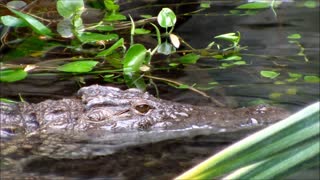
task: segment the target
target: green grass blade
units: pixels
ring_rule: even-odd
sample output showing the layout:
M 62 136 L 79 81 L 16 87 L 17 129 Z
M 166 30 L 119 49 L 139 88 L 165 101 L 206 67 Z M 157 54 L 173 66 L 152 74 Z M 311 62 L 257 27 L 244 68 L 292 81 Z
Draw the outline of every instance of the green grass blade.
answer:
M 289 148 L 296 148 L 293 146 L 308 139 L 319 135 L 319 102 L 309 106 L 287 118 L 256 133 L 234 144 L 195 167 L 175 179 L 208 179 L 221 176 L 242 167 L 265 160 L 271 156 Z
M 235 179 L 274 179 L 276 178 L 285 172 L 304 162 L 316 157 L 319 156 L 320 150 L 320 146 L 319 137 L 315 137 L 310 139 L 301 144 L 293 147 L 295 148 L 290 148 L 286 151 L 284 151 L 269 158 L 260 162 L 256 163 L 240 169 L 225 177 L 224 180 Z

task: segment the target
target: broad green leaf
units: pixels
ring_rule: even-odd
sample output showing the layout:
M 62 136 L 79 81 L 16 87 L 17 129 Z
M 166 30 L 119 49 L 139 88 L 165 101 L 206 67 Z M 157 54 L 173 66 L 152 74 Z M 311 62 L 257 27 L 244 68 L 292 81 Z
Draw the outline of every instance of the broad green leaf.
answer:
M 283 94 L 278 92 L 274 92 L 275 93 L 271 93 L 269 96 L 270 99 L 279 99 Z
M 118 6 L 115 2 L 115 0 L 105 0 L 103 1 L 106 9 L 111 12 L 115 12 L 119 10 L 119 4 Z
M 236 7 L 236 9 L 263 9 L 268 8 L 270 7 L 270 3 L 266 2 L 252 2 L 254 3 L 249 3 L 243 4 L 239 6 Z
M 23 1 L 13 0 L 11 1 L 6 4 L 8 8 L 17 9 L 21 9 L 27 5 L 27 3 Z
M 124 73 L 124 78 L 126 83 L 128 87 L 132 88 L 134 87 L 139 89 L 144 90 L 146 89 L 146 85 L 144 80 L 140 73 L 138 72 L 133 72 L 135 73 L 125 74 Z
M 72 22 L 72 27 L 73 25 L 72 29 L 76 32 L 73 33 L 78 36 L 82 34 L 83 34 L 84 30 L 85 32 L 85 27 L 84 27 L 82 19 L 80 14 L 75 14 L 71 20 Z
M 267 78 L 273 79 L 280 75 L 280 73 L 273 71 L 260 71 L 260 75 Z
M 229 67 L 234 65 L 227 63 L 223 63 L 222 62 L 221 67 L 224 68 Z
M 89 43 L 104 40 L 102 41 L 106 41 L 117 40 L 118 39 L 118 35 L 116 34 L 107 34 L 107 35 L 95 33 L 87 32 L 82 33 L 79 37 L 78 35 L 78 37 L 81 42 L 85 43 Z
M 1 70 L 0 73 L 0 82 L 13 82 L 25 79 L 27 76 L 27 72 L 22 69 L 7 69 L 5 70 Z
M 286 94 L 292 95 L 296 95 L 297 93 L 297 88 L 295 87 L 291 88 L 289 88 L 286 90 Z
M 193 53 L 188 53 L 190 54 L 187 54 L 179 58 L 180 63 L 185 64 L 195 64 L 200 57 L 201 56 Z
M 98 61 L 86 60 L 88 61 L 78 61 L 72 62 L 62 65 L 58 67 L 57 68 L 58 71 L 69 72 L 79 73 L 90 72 L 98 63 Z
M 233 55 L 232 56 L 228 56 L 228 57 L 223 59 L 223 60 L 230 61 L 237 61 L 242 59 L 242 57 L 241 56 Z
M 36 19 L 31 16 L 28 15 L 13 9 L 9 8 L 9 10 L 22 19 L 37 33 L 42 35 L 46 35 L 48 36 L 52 35 L 52 33 L 50 29 L 46 27 L 46 26 Z
M 176 49 L 171 43 L 165 42 L 161 44 L 160 45 L 157 50 L 157 52 L 165 55 L 168 55 L 173 53 L 176 52 Z
M 301 78 L 302 76 L 302 74 L 296 73 L 292 73 L 288 72 L 289 77 L 294 78 Z
M 98 26 L 96 29 L 100 31 L 113 31 L 114 29 L 114 27 L 110 25 L 101 25 L 103 26 Z
M 237 62 L 233 62 L 232 64 L 237 65 L 245 65 L 246 63 L 246 61 L 235 61 Z
M 310 8 L 316 8 L 317 7 L 317 3 L 316 0 L 309 0 L 305 2 L 304 5 L 305 7 Z
M 73 32 L 72 29 L 73 31 L 73 26 L 71 20 L 68 18 L 66 18 L 58 22 L 57 27 L 57 31 L 61 36 L 62 37 L 66 38 L 70 38 L 74 36 Z
M 284 81 L 290 82 L 294 82 L 298 80 L 300 78 L 288 78 Z
M 189 89 L 191 87 L 189 85 L 185 84 L 179 84 L 181 85 L 175 87 L 178 89 Z
M 65 18 L 70 18 L 72 15 L 77 14 L 81 14 L 83 12 L 84 8 L 84 4 L 83 0 L 58 0 L 57 5 L 57 10 L 59 14 Z
M 144 14 L 146 15 L 140 15 L 140 17 L 147 19 L 152 18 L 152 15 Z
M 320 78 L 317 76 L 304 76 L 304 81 L 311 83 L 319 83 L 320 82 Z
M 171 27 L 175 25 L 177 19 L 175 14 L 171 9 L 167 8 L 163 8 L 159 13 L 157 17 L 157 20 L 160 26 L 164 28 L 166 28 Z
M 206 2 L 202 2 L 200 5 L 201 8 L 210 8 L 210 3 Z
M 135 28 L 134 33 L 137 34 L 148 34 L 152 31 L 142 28 Z
M 111 54 L 118 48 L 123 46 L 124 44 L 124 39 L 122 38 L 120 39 L 110 47 L 106 50 L 100 52 L 95 56 L 98 57 L 107 56 Z
M 130 74 L 134 72 L 138 72 L 139 70 L 139 69 L 144 62 L 146 58 L 147 51 L 145 47 L 141 44 L 133 44 L 135 45 L 131 46 L 127 52 L 124 57 L 123 63 L 124 73 L 126 74 Z
M 176 63 L 169 63 L 169 66 L 174 67 L 176 67 L 180 64 Z
M 126 20 L 127 18 L 126 16 L 120 13 L 116 13 L 112 12 L 114 13 L 108 14 L 106 15 L 104 19 L 106 21 L 117 21 Z
M 234 15 L 238 15 L 242 14 L 242 11 L 240 10 L 230 10 L 229 13 Z
M 219 35 L 214 37 L 214 38 L 221 39 L 233 42 L 238 42 L 240 38 L 236 33 L 227 33 L 225 34 Z
M 245 13 L 247 15 L 254 15 L 258 14 L 259 11 L 258 10 L 250 9 L 248 10 L 246 10 Z
M 301 37 L 301 35 L 299 34 L 291 34 L 286 38 L 291 39 L 300 39 Z
M 10 15 L 5 15 L 7 16 L 1 16 L 1 20 L 2 22 L 5 26 L 16 27 L 24 27 L 29 25 L 23 20 Z
M 208 83 L 210 85 L 218 85 L 219 83 L 220 82 L 213 81 Z

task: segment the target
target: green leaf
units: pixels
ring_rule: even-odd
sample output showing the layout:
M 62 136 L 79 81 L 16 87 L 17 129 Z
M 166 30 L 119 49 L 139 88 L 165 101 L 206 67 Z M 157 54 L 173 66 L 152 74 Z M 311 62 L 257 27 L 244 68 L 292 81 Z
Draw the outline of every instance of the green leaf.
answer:
M 68 18 L 66 18 L 58 22 L 57 27 L 57 31 L 61 36 L 62 37 L 66 38 L 70 38 L 74 36 L 73 31 L 73 26 L 71 20 Z
M 274 92 L 270 94 L 269 97 L 271 99 L 279 99 L 283 94 L 278 92 Z
M 223 59 L 223 60 L 230 61 L 237 61 L 242 60 L 242 57 L 241 56 L 233 55 L 232 56 L 228 56 L 228 57 Z
M 18 102 L 5 98 L 0 98 L 0 102 L 9 103 L 16 103 Z
M 7 69 L 5 70 L 1 70 L 0 73 L 0 82 L 13 82 L 25 79 L 27 76 L 27 72 L 21 69 Z
M 253 3 L 249 3 L 243 4 L 239 6 L 236 7 L 236 9 L 263 9 L 268 8 L 270 7 L 270 3 L 260 2 L 255 2 Z
M 141 15 L 139 16 L 145 19 L 148 19 L 154 17 L 152 15 L 146 14 L 145 15 Z
M 175 14 L 171 9 L 167 8 L 163 8 L 159 13 L 157 17 L 157 20 L 160 26 L 164 28 L 166 28 L 171 27 L 175 25 L 177 19 Z
M 105 7 L 107 10 L 107 11 L 111 12 L 115 12 L 119 10 L 119 4 L 118 6 L 115 2 L 115 0 L 106 0 L 102 1 L 104 2 Z
M 242 14 L 242 11 L 240 10 L 230 10 L 229 13 L 234 15 L 238 15 Z
M 296 73 L 292 73 L 288 72 L 289 77 L 294 78 L 301 78 L 302 76 L 302 74 Z
M 288 78 L 286 79 L 285 80 L 285 81 L 290 82 L 294 82 L 298 80 L 300 78 Z
M 304 81 L 305 81 L 309 83 L 319 83 L 320 82 L 320 78 L 317 76 L 304 76 Z
M 126 74 L 130 74 L 133 72 L 138 72 L 139 70 L 139 69 L 144 62 L 146 57 L 147 51 L 145 47 L 141 44 L 134 44 L 134 45 L 130 47 L 126 54 L 125 54 L 123 63 L 124 73 Z
M 267 78 L 273 79 L 280 75 L 280 73 L 273 71 L 260 71 L 260 75 Z
M 160 44 L 157 50 L 157 52 L 165 55 L 168 55 L 173 53 L 176 52 L 176 49 L 171 43 L 165 42 L 161 44 Z
M 228 33 L 220 35 L 214 37 L 214 38 L 221 39 L 229 41 L 236 43 L 239 41 L 240 37 L 235 33 Z
M 113 31 L 114 29 L 114 27 L 110 25 L 100 25 L 102 26 L 98 26 L 96 29 L 100 31 Z
M 180 64 L 176 63 L 169 63 L 169 66 L 174 67 L 176 67 Z
M 114 12 L 110 14 L 107 14 L 104 19 L 106 21 L 119 21 L 128 19 L 125 17 L 127 16 L 122 15 L 124 14 L 118 13 L 114 13 Z
M 82 34 L 78 36 L 79 40 L 84 43 L 89 43 L 104 40 L 102 41 L 106 41 L 117 40 L 119 36 L 116 34 L 107 34 L 107 35 L 95 33 L 87 32 L 86 32 L 82 33 Z
M 200 57 L 201 56 L 193 53 L 188 53 L 190 54 L 187 54 L 179 58 L 180 63 L 185 64 L 195 64 Z
M 126 83 L 128 87 L 133 88 L 133 87 L 143 90 L 145 90 L 147 86 L 146 85 L 144 80 L 139 72 L 133 72 L 135 73 L 125 74 L 124 73 L 124 78 Z
M 135 28 L 134 33 L 137 34 L 148 34 L 152 31 L 142 28 Z
M 17 9 L 21 9 L 27 5 L 27 3 L 23 1 L 13 0 L 11 1 L 6 4 L 8 8 Z
M 1 16 L 1 20 L 2 22 L 5 26 L 16 27 L 24 27 L 29 25 L 23 20 L 15 17 L 14 17 L 10 15 L 5 15 L 7 16 Z
M 104 56 L 104 57 L 109 55 L 113 53 L 116 49 L 123 46 L 124 44 L 124 39 L 122 38 L 120 39 L 110 47 L 106 50 L 99 52 L 96 56 L 96 57 L 100 57 Z
M 301 35 L 299 34 L 291 34 L 286 38 L 291 39 L 300 39 L 301 37 Z
M 314 1 L 308 0 L 310 1 L 306 1 L 304 4 L 305 7 L 310 8 L 316 8 L 317 7 L 317 3 L 318 2 Z
M 237 61 L 232 63 L 234 65 L 245 65 L 246 63 L 246 61 Z
M 75 14 L 81 14 L 83 12 L 84 8 L 84 4 L 83 0 L 58 0 L 57 5 L 57 10 L 59 14 L 65 18 L 69 18 Z
M 43 35 L 51 36 L 52 34 L 51 30 L 48 28 L 43 24 L 39 21 L 31 16 L 28 15 L 13 9 L 9 8 L 9 10 L 22 19 L 37 33 Z
M 292 87 L 294 88 L 289 88 L 286 90 L 286 94 L 291 95 L 296 95 L 298 90 L 297 89 L 296 87 Z
M 88 61 L 77 61 L 68 63 L 58 67 L 57 68 L 58 71 L 69 72 L 79 73 L 90 72 L 98 63 L 98 61 L 86 60 Z
M 202 2 L 200 5 L 201 8 L 210 8 L 210 3 L 206 2 Z

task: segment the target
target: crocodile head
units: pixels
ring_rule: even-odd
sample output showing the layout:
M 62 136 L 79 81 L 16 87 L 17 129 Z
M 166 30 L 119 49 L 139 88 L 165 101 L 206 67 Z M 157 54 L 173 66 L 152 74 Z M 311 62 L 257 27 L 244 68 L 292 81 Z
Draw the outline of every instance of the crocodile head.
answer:
M 121 131 L 122 130 L 140 130 L 163 129 L 170 127 L 173 123 L 181 121 L 189 117 L 190 113 L 193 109 L 191 105 L 180 104 L 158 99 L 146 92 L 143 92 L 137 89 L 133 89 L 121 90 L 117 88 L 95 85 L 82 88 L 78 91 L 79 98 L 80 97 L 85 108 L 83 115 L 79 118 L 79 122 L 76 126 L 77 129 L 101 129 Z

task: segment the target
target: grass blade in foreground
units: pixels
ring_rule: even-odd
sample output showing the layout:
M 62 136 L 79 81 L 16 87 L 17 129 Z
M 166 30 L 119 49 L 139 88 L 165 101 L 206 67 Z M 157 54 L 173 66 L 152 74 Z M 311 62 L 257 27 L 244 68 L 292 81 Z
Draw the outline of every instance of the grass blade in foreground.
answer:
M 245 168 L 235 172 L 237 173 L 229 176 L 238 179 L 242 177 L 251 178 L 263 177 L 268 179 L 280 175 L 284 175 L 285 172 L 296 167 L 287 164 L 295 161 L 295 165 L 308 160 L 313 157 L 319 156 L 319 145 L 316 141 L 318 140 L 320 132 L 319 111 L 320 103 L 318 102 L 309 106 L 285 119 L 246 138 L 234 144 L 183 174 L 175 179 L 211 179 L 216 177 L 220 177 L 240 168 Z M 251 176 L 244 176 L 256 170 L 255 167 L 259 170 Z M 267 168 L 271 168 L 274 167 L 280 167 L 275 171 Z M 264 171 L 269 171 L 269 174 L 263 174 Z M 301 149 L 294 151 L 297 147 Z M 303 147 L 306 151 L 300 148 Z

